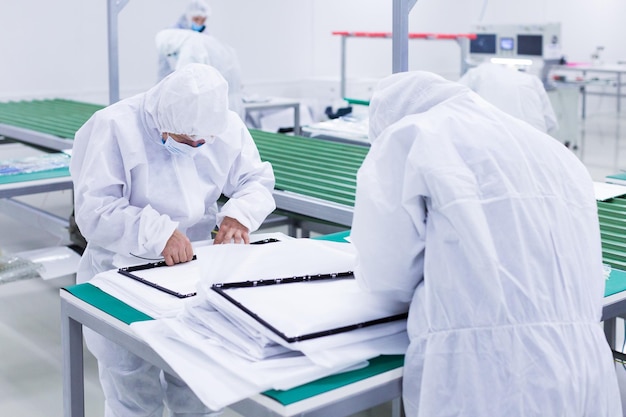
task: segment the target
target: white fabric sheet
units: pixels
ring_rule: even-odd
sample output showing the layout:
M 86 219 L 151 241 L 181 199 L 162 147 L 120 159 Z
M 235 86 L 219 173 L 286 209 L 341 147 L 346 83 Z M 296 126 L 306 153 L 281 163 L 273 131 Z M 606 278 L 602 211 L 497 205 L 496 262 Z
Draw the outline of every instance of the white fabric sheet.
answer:
M 619 196 L 626 195 L 626 186 L 615 184 L 606 183 L 600 182 L 593 182 L 594 188 L 595 197 L 597 201 L 604 201 Z
M 180 299 L 126 277 L 114 270 L 99 275 L 91 282 L 135 308 L 162 319 L 132 323 L 130 328 L 164 359 L 208 407 L 217 410 L 268 389 L 289 389 L 338 372 L 366 366 L 367 360 L 382 354 L 404 354 L 408 345 L 405 320 L 378 325 L 296 343 L 288 343 L 241 311 L 210 287 L 215 282 L 230 282 L 348 271 L 354 266 L 355 254 L 350 244 L 302 239 L 286 240 L 280 242 L 258 245 L 226 245 L 196 247 L 199 268 L 192 269 L 198 276 L 198 296 Z M 304 310 L 295 314 L 290 310 L 301 307 L 282 297 L 264 304 L 275 304 L 276 310 L 264 310 L 279 316 L 296 317 L 302 313 L 298 320 L 292 321 L 293 327 L 306 329 L 315 316 L 320 316 L 324 325 L 335 326 L 348 321 L 362 322 L 370 318 L 368 308 L 361 308 L 361 315 L 355 315 L 349 307 L 378 306 L 377 310 L 385 314 L 406 311 L 406 306 L 394 305 L 386 306 L 384 299 L 374 299 L 354 286 L 354 280 L 339 280 L 328 286 L 345 288 L 343 301 L 338 294 L 320 290 L 326 285 L 318 283 L 305 295 L 312 296 L 317 293 L 318 303 L 303 303 Z M 273 298 L 271 288 L 298 284 L 281 284 L 261 289 L 266 300 Z M 284 297 L 299 298 L 301 290 L 290 291 Z M 163 267 L 176 272 L 181 269 Z M 313 315 L 303 315 L 313 309 Z M 318 300 L 327 297 L 328 303 Z
M 218 410 L 236 402 L 269 389 L 288 389 L 342 371 L 364 366 L 365 362 L 353 359 L 349 365 L 339 368 L 326 368 L 313 365 L 305 356 L 276 359 L 259 362 L 247 361 L 184 327 L 178 321 L 171 319 L 137 322 L 130 327 L 157 352 L 176 372 L 208 407 L 214 410 Z
M 89 282 L 134 308 L 143 312 L 154 318 L 174 317 L 181 312 L 186 304 L 190 304 L 194 302 L 193 298 L 181 299 L 144 284 L 118 273 L 117 270 L 110 270 L 97 275 Z M 202 260 L 206 258 L 206 262 L 210 265 L 215 256 L 211 253 L 220 246 L 236 246 L 228 245 L 213 246 L 211 241 L 201 241 L 193 243 L 195 253 L 199 260 L 190 263 L 158 268 L 145 271 L 144 277 L 152 279 L 150 271 L 159 275 L 172 273 L 176 270 L 176 277 L 186 289 L 196 290 L 196 284 L 200 279 Z M 250 235 L 253 242 L 271 238 L 283 241 L 295 239 L 282 233 L 258 233 Z M 117 257 L 115 263 L 116 267 L 123 267 L 141 264 L 149 261 L 141 260 L 136 257 Z
M 71 249 L 65 246 L 51 247 L 32 250 L 17 253 L 16 256 L 43 265 L 43 269 L 38 270 L 39 275 L 45 280 L 52 279 L 76 273 L 81 256 Z
M 183 298 L 179 298 L 156 289 L 134 280 L 118 273 L 116 269 L 96 275 L 89 283 L 99 288 L 103 291 L 119 299 L 130 306 L 156 319 L 168 317 L 174 317 L 182 311 L 186 303 L 192 303 L 195 297 Z
M 312 356 L 314 352 L 322 351 L 395 334 L 406 331 L 406 320 L 400 320 L 384 324 L 361 328 L 351 331 L 313 339 L 290 343 L 285 341 L 265 326 L 259 325 L 257 321 L 225 299 L 215 292 L 207 294 L 208 302 L 225 316 L 233 323 L 240 323 L 239 327 L 242 328 L 250 327 L 261 333 L 266 337 L 277 343 L 294 350 L 300 350 L 307 354 Z M 406 352 L 406 346 L 399 346 L 394 353 L 400 354 Z M 332 317 L 332 310 L 324 308 L 325 314 Z
M 365 322 L 406 313 L 407 309 L 405 304 L 389 303 L 387 299 L 361 290 L 356 281 L 352 278 L 270 285 L 253 287 L 224 289 L 224 293 L 255 313 L 255 314 L 288 338 L 295 338 L 342 327 L 361 324 Z
M 298 276 L 350 271 L 354 267 L 356 260 L 356 253 L 351 245 L 344 243 L 309 239 L 295 239 L 268 244 L 258 245 L 223 245 L 212 247 L 211 251 L 202 256 L 202 279 L 199 286 L 206 292 L 215 283 L 254 281 L 261 279 L 271 279 Z

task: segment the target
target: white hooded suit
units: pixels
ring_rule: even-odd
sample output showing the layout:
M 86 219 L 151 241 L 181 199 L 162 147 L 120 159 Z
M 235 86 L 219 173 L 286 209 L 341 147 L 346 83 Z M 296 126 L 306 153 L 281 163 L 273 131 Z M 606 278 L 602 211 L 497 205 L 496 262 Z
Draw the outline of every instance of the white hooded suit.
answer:
M 501 65 L 489 63 L 485 63 L 469 70 L 462 76 L 458 82 L 469 87 L 484 99 L 509 114 L 527 122 L 543 132 L 551 132 L 559 128 L 558 120 L 543 84 L 539 78 L 535 75 L 518 71 Z
M 159 58 L 158 80 L 163 78 L 172 72 L 192 63 L 198 63 L 210 65 L 217 69 L 228 83 L 229 101 L 229 108 L 244 119 L 241 79 L 241 70 L 238 58 L 234 49 L 213 36 L 185 29 L 164 29 L 157 33 L 155 41 Z
M 70 171 L 74 183 L 76 222 L 88 242 L 79 267 L 77 282 L 85 282 L 101 272 L 114 268 L 115 257 L 135 257 L 138 265 L 159 257 L 172 233 L 178 229 L 193 241 L 210 239 L 212 229 L 226 217 L 234 218 L 251 231 L 256 230 L 275 206 L 272 194 L 275 179 L 270 164 L 262 162 L 252 138 L 240 118 L 227 108 L 227 85 L 220 73 L 208 65 L 192 64 L 172 74 L 147 92 L 121 101 L 95 113 L 75 135 Z M 87 346 L 98 360 L 101 380 L 106 399 L 106 417 L 162 416 L 164 394 L 173 415 L 199 416 L 208 411 L 183 383 L 166 375 L 167 389 L 161 392 L 160 370 L 97 334 L 85 331 Z M 193 155 L 174 155 L 163 145 L 162 132 L 188 135 L 207 140 L 205 144 L 193 149 Z M 229 199 L 218 213 L 216 202 L 222 193 Z
M 366 289 L 388 292 L 390 296 L 411 302 L 408 325 L 411 342 L 405 358 L 403 396 L 407 417 L 442 417 L 621 416 L 620 396 L 611 354 L 600 323 L 604 285 L 598 220 L 592 182 L 584 166 L 558 141 L 493 107 L 464 86 L 424 72 L 394 74 L 381 82 L 370 103 L 371 149 L 358 173 L 356 202 L 351 236 L 360 256 L 355 276 Z

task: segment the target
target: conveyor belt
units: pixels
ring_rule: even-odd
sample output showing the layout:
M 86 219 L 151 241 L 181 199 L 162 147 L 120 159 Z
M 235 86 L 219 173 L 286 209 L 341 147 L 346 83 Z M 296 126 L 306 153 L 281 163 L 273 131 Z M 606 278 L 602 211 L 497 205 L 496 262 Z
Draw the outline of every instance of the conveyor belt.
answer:
M 356 174 L 368 151 L 368 147 L 333 142 L 296 136 L 289 136 L 257 130 L 250 130 L 263 160 L 272 163 L 276 179 L 274 196 L 279 209 L 346 226 L 351 226 L 356 186 Z
M 85 123 L 94 112 L 105 106 L 62 99 L 51 99 L 49 100 L 42 100 L 7 102 L 0 103 L 0 134 L 12 138 L 47 148 L 57 150 L 68 149 L 72 147 L 72 140 L 76 131 Z
M 272 163 L 276 177 L 275 197 L 279 209 L 343 225 L 350 227 L 356 187 L 356 173 L 368 151 L 367 147 L 255 130 L 250 130 L 263 159 Z M 71 141 L 79 127 L 95 112 L 104 106 L 60 99 L 0 103 L 0 134 L 20 140 L 29 141 L 29 136 L 38 135 L 46 139 L 52 138 L 59 142 L 59 146 L 47 146 L 38 140 L 31 143 L 56 149 L 71 148 Z M 622 197 L 598 203 L 603 246 L 603 255 L 605 262 L 618 269 L 626 269 L 626 198 Z M 17 131 L 18 135 L 8 134 L 6 130 Z
M 256 130 L 250 131 L 259 149 L 262 159 L 272 163 L 276 178 L 276 190 L 274 194 L 278 209 L 346 226 L 351 225 L 356 183 L 356 173 L 368 151 L 367 147 L 267 132 Z M 0 134 L 36 145 L 58 150 L 71 148 L 74 134 L 92 114 L 104 106 L 60 99 L 0 103 Z
M 256 130 L 250 130 L 263 160 L 271 162 L 276 175 L 276 189 L 294 192 L 346 205 L 353 206 L 356 186 L 356 173 L 367 153 L 368 149 L 362 146 L 336 143 L 296 136 L 289 136 Z
M 603 202 L 598 202 L 598 211 L 600 224 L 602 243 L 603 261 L 612 267 L 617 269 L 626 270 L 626 197 L 619 197 Z

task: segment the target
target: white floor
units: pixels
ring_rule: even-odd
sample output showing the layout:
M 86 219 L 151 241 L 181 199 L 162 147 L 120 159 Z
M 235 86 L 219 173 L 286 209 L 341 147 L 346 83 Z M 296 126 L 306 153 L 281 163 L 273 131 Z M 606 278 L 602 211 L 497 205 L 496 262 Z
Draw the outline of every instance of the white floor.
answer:
M 16 417 L 54 417 L 63 415 L 62 393 L 59 291 L 62 287 L 73 284 L 73 276 L 51 280 L 31 279 L 0 285 L 0 415 Z M 604 176 L 626 168 L 626 144 L 621 137 L 626 125 L 626 114 L 620 118 L 614 113 L 589 115 L 582 125 L 582 136 L 575 153 L 582 159 L 595 180 L 602 181 Z M 43 231 L 40 226 L 17 221 L 0 212 L 0 253 L 10 253 L 62 244 L 64 240 Z M 86 351 L 85 388 L 87 417 L 103 417 L 103 398 L 97 377 L 97 366 L 91 355 Z M 71 210 L 71 192 L 65 191 L 28 196 L 21 199 L 33 205 L 67 218 Z M 15 158 L 31 151 L 14 144 L 4 144 L 0 143 L 0 159 Z M 390 414 L 389 404 L 358 416 L 386 416 Z M 619 377 L 626 393 L 626 372 L 619 366 Z M 234 412 L 226 411 L 226 416 L 237 416 Z

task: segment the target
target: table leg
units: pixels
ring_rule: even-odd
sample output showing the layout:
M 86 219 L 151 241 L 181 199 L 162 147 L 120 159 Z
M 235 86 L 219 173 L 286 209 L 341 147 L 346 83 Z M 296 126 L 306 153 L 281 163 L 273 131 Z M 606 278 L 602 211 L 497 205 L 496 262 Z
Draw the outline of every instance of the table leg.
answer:
M 621 74 L 619 71 L 617 74 L 617 112 L 620 113 L 621 107 Z
M 63 365 L 62 369 L 63 381 L 63 393 L 64 417 L 85 417 L 84 402 L 84 382 L 82 328 L 82 324 L 71 318 L 68 313 L 68 303 L 61 299 L 61 313 L 62 353 Z
M 294 107 L 294 135 L 300 136 L 301 134 L 300 119 L 300 105 L 298 102 Z
M 402 406 L 402 397 L 397 397 L 391 401 L 391 407 L 392 405 L 391 412 L 391 416 L 394 417 L 403 417 Z
M 609 345 L 611 349 L 615 349 L 616 343 L 616 318 L 611 318 L 604 321 L 604 332 L 607 339 Z

